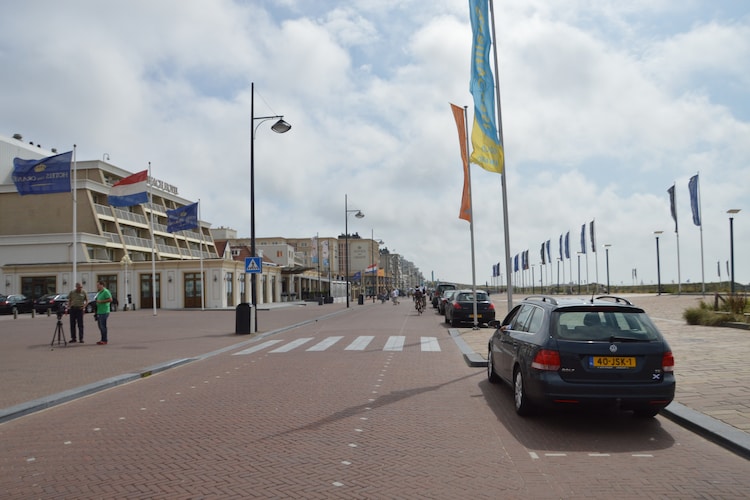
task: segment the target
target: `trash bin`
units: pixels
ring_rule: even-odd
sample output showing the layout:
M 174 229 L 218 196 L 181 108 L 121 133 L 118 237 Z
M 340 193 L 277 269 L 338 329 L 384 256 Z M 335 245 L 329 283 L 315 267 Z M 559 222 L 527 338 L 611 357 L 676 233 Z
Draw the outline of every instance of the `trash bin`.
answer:
M 235 334 L 247 334 L 251 333 L 251 305 L 248 303 L 241 303 L 236 306 L 236 321 Z
M 359 294 L 358 299 L 358 305 L 363 305 L 364 303 L 364 296 L 363 294 Z
M 324 301 L 324 297 L 320 296 L 319 298 L 318 296 L 318 305 L 323 305 Z

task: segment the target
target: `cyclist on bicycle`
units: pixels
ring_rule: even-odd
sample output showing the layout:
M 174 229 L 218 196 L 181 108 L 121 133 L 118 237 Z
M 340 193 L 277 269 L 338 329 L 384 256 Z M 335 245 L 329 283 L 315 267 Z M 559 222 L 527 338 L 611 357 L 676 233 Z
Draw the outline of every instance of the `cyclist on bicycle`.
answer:
M 423 287 L 416 286 L 414 293 L 415 308 L 419 311 L 422 311 L 426 305 L 426 298 Z

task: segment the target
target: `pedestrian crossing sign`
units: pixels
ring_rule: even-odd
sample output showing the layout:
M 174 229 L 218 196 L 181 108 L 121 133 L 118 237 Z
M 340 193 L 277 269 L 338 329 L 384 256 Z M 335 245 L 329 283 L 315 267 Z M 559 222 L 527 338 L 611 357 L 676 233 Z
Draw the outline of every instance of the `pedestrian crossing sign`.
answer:
M 245 257 L 245 272 L 252 274 L 254 273 L 259 275 L 262 271 L 262 264 L 261 257 Z

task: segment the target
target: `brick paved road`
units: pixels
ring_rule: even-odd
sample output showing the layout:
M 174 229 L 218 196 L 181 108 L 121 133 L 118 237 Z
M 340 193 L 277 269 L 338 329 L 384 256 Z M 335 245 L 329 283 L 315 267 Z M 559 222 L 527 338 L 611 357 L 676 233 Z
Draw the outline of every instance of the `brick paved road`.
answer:
M 565 498 L 616 496 L 628 498 L 742 498 L 750 486 L 748 462 L 663 418 L 640 420 L 621 414 L 553 414 L 525 420 L 514 414 L 510 391 L 487 384 L 484 372 L 467 366 L 437 316 L 417 316 L 407 304 L 397 307 L 379 304 L 356 307 L 348 312 L 251 342 L 236 343 L 229 351 L 0 425 L 0 484 L 7 498 Z M 368 335 L 374 337 L 363 349 L 346 349 Z M 343 337 L 325 349 L 320 343 L 336 337 Z M 273 340 L 281 341 L 253 351 L 253 347 Z

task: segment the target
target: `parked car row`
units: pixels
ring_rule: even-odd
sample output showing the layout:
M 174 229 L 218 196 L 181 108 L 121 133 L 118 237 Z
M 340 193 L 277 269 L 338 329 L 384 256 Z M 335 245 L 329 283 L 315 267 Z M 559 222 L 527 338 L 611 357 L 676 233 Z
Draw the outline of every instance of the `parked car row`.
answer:
M 450 283 L 439 283 L 435 289 L 432 293 L 432 297 L 431 300 L 433 308 L 439 308 L 439 301 L 445 290 L 454 290 L 458 287 L 454 284 Z
M 33 300 L 22 294 L 0 295 L 0 314 L 12 314 L 14 310 L 18 313 L 29 313 L 33 311 L 40 314 L 49 312 L 54 313 L 61 311 L 67 315 L 68 309 L 68 293 L 52 293 L 46 294 Z M 85 308 L 85 313 L 93 313 L 96 308 L 96 298 L 97 292 L 89 292 L 87 298 L 88 302 Z M 116 310 L 117 303 L 115 300 L 112 305 L 112 311 Z
M 68 298 L 68 294 L 58 294 L 54 293 L 44 295 L 34 300 L 34 310 L 38 313 L 44 313 L 48 311 L 55 313 L 60 310 L 65 310 Z
M 26 295 L 18 294 L 4 295 L 0 294 L 0 314 L 12 314 L 14 311 L 18 313 L 30 313 L 33 308 L 33 301 L 25 296 Z

